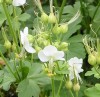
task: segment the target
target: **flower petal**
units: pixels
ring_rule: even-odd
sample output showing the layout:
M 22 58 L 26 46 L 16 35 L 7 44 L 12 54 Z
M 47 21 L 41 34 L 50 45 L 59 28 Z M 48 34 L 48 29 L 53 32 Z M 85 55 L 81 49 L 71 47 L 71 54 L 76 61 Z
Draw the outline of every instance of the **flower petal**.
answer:
M 23 32 L 25 33 L 23 34 L 27 36 L 28 34 L 28 27 L 25 27 Z
M 12 5 L 15 6 L 21 6 L 25 4 L 26 2 L 26 0 L 13 0 Z
M 49 45 L 50 46 L 46 46 L 43 50 L 44 54 L 47 56 L 54 56 L 54 52 L 55 54 L 57 52 L 57 48 L 55 46 Z
M 44 54 L 43 50 L 41 50 L 38 54 L 39 59 L 43 62 L 45 62 L 49 61 L 50 58 Z
M 66 60 L 62 57 L 64 57 L 64 52 L 62 51 L 57 51 L 54 55 L 54 60 Z
M 25 40 L 24 36 L 25 37 L 23 32 L 21 31 L 20 30 L 21 42 L 23 45 L 24 43 L 24 38 Z
M 25 44 L 24 47 L 27 52 L 31 53 L 35 53 L 37 51 L 33 48 L 32 47 L 30 44 Z

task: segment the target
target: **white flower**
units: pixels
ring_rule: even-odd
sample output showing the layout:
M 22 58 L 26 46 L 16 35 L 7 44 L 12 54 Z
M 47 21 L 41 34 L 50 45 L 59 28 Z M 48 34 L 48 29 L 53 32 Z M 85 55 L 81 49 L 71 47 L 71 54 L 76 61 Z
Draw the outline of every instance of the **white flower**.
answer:
M 48 62 L 52 64 L 54 62 L 52 61 L 61 60 L 66 60 L 62 57 L 64 57 L 64 52 L 62 51 L 58 51 L 56 47 L 51 45 L 48 46 L 47 46 L 42 50 L 38 53 L 38 55 L 39 59 L 43 62 L 47 62 L 50 61 Z
M 30 53 L 35 53 L 36 52 L 34 48 L 33 49 L 30 43 L 29 44 L 28 35 L 28 27 L 25 27 L 23 31 L 20 31 L 21 38 L 21 42 L 25 50 Z
M 26 2 L 26 0 L 13 0 L 13 3 L 12 1 L 13 6 L 21 6 L 25 4 Z
M 81 72 L 83 72 L 82 66 L 83 60 L 81 59 L 76 58 L 78 57 L 73 57 L 75 58 L 70 58 L 72 59 L 68 60 L 69 69 L 70 75 L 69 73 L 70 80 L 74 79 L 76 76 L 78 82 L 79 79 L 81 82 L 81 78 L 79 74 Z

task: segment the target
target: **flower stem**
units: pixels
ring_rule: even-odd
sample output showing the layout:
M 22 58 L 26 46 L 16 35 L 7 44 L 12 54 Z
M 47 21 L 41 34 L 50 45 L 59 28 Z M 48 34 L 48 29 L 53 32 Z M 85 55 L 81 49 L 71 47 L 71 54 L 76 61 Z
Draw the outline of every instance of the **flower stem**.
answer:
M 72 90 L 69 90 L 70 93 L 72 97 L 74 97 L 73 92 L 72 94 Z
M 78 92 L 74 93 L 76 94 L 76 97 L 78 97 Z
M 55 91 L 54 80 L 55 79 L 51 78 L 52 82 L 52 97 L 55 97 Z
M 18 76 L 19 80 L 21 80 L 20 76 L 17 69 L 15 59 L 14 60 L 14 67 L 15 65 L 16 72 Z
M 63 81 L 63 77 L 65 76 L 63 76 L 61 81 L 60 84 L 56 97 L 58 97 L 62 86 Z
M 62 14 L 64 7 L 64 6 L 66 2 L 66 0 L 63 0 L 60 10 L 59 15 L 59 23 L 61 20 Z
M 54 0 L 54 3 L 57 8 L 58 6 L 57 0 Z
M 23 73 L 23 66 L 22 59 L 20 59 L 20 65 L 22 76 L 22 80 L 24 78 Z
M 6 15 L 9 26 L 11 34 L 13 38 L 15 43 L 16 43 L 16 48 L 18 53 L 19 51 L 18 44 L 16 35 L 13 29 L 10 17 L 9 13 L 6 6 L 6 3 L 5 2 L 3 3 L 2 4 L 5 14 Z
M 92 22 L 93 21 L 99 8 L 100 6 L 100 0 L 99 2 L 96 9 L 92 18 Z

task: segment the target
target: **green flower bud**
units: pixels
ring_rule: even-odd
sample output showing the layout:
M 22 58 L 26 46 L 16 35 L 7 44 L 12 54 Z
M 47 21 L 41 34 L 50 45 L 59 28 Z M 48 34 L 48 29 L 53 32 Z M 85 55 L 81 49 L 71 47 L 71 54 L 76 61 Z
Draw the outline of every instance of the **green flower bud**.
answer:
M 44 39 L 40 37 L 37 39 L 37 41 L 39 45 L 43 45 L 43 43 Z
M 41 47 L 37 46 L 35 46 L 36 53 L 37 51 L 38 53 L 41 49 Z
M 98 65 L 100 65 L 100 55 L 98 54 L 97 53 L 96 60 Z
M 57 20 L 55 15 L 52 13 L 50 13 L 48 20 L 49 23 L 56 23 Z
M 5 65 L 5 62 L 1 56 L 0 58 L 0 66 L 3 65 Z
M 28 39 L 30 43 L 33 43 L 34 41 L 34 37 L 32 35 L 28 34 Z
M 73 85 L 72 81 L 69 80 L 68 82 L 67 80 L 65 85 L 67 89 L 71 89 Z
M 54 42 L 53 45 L 57 48 L 59 48 L 60 43 L 58 42 Z
M 70 45 L 66 42 L 62 42 L 60 46 L 60 50 L 67 51 L 68 51 L 68 45 Z
M 60 27 L 57 25 L 55 25 L 53 29 L 53 33 L 55 34 L 59 34 L 60 32 Z
M 49 22 L 48 21 L 48 15 L 46 13 L 42 13 L 41 17 L 41 21 L 45 23 Z
M 16 44 L 14 42 L 11 47 L 14 52 L 16 49 Z
M 73 89 L 76 93 L 77 92 L 80 90 L 80 86 L 79 83 L 75 83 L 77 84 L 74 84 Z
M 68 25 L 67 24 L 64 24 L 60 25 L 60 32 L 62 33 L 66 33 L 68 30 Z
M 6 0 L 4 1 L 8 4 L 12 4 L 12 0 Z
M 46 46 L 50 44 L 49 40 L 44 40 L 43 42 L 44 46 Z
M 95 56 L 92 54 L 91 53 L 88 57 L 88 63 L 93 66 L 96 65 L 96 56 Z
M 4 45 L 6 49 L 10 49 L 11 47 L 11 42 L 7 40 L 8 41 L 5 41 Z

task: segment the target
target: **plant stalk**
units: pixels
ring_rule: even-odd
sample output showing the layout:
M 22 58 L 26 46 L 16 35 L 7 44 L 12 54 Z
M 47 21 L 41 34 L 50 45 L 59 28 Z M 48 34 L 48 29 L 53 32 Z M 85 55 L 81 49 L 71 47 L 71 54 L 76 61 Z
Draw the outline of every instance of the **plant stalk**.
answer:
M 5 14 L 6 15 L 9 26 L 11 34 L 13 38 L 15 43 L 16 43 L 16 47 L 18 54 L 19 52 L 18 43 L 16 35 L 13 29 L 10 17 L 9 13 L 6 6 L 7 6 L 5 2 L 3 3 L 2 4 Z

